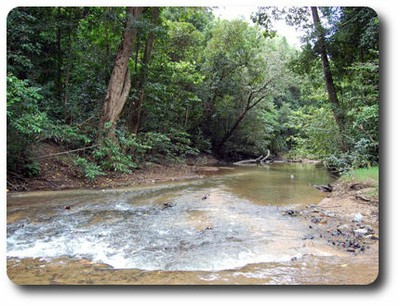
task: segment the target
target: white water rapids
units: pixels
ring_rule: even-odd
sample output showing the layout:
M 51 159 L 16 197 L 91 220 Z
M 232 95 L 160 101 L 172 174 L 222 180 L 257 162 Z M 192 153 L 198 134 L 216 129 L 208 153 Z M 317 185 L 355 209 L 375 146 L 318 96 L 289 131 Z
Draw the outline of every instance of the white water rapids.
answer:
M 307 231 L 306 225 L 281 214 L 285 207 L 268 204 L 271 200 L 271 190 L 261 188 L 272 174 L 262 173 L 262 168 L 246 178 L 246 173 L 225 178 L 217 177 L 207 180 L 157 186 L 151 188 L 114 191 L 82 191 L 59 193 L 50 196 L 42 195 L 30 197 L 23 195 L 16 195 L 9 199 L 15 205 L 9 205 L 8 214 L 14 220 L 7 225 L 7 257 L 12 258 L 41 258 L 45 260 L 65 256 L 76 259 L 83 259 L 106 264 L 119 269 L 130 269 L 174 271 L 216 271 L 238 268 L 252 263 L 289 261 L 293 258 L 300 258 L 304 253 L 302 238 Z M 288 190 L 300 191 L 310 197 L 304 200 L 310 202 L 323 196 L 311 186 L 307 175 L 295 185 L 291 182 L 287 171 L 272 173 L 288 182 L 277 193 L 286 199 L 291 198 Z M 252 187 L 256 198 L 246 197 L 246 192 L 251 193 Z M 324 172 L 322 177 L 326 180 L 317 182 L 324 183 L 330 179 Z

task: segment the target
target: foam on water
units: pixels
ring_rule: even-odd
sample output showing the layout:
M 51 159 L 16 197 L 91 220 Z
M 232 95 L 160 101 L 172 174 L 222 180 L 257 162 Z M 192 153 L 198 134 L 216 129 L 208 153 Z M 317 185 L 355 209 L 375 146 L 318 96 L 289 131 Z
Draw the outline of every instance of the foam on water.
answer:
M 290 245 L 290 239 L 296 237 L 296 232 L 290 229 L 290 225 L 277 218 L 278 211 L 274 208 L 266 206 L 262 207 L 252 204 L 229 193 L 211 189 L 206 190 L 209 196 L 206 200 L 201 199 L 204 191 L 185 193 L 174 199 L 167 209 L 149 199 L 149 205 L 134 205 L 122 200 L 116 203 L 103 203 L 96 205 L 90 204 L 77 207 L 70 211 L 54 215 L 43 222 L 32 223 L 29 219 L 23 219 L 8 226 L 7 253 L 9 257 L 33 257 L 48 258 L 66 256 L 74 258 L 83 258 L 108 264 L 116 268 L 133 268 L 147 270 L 219 270 L 235 268 L 251 263 L 289 260 L 296 252 L 297 244 Z M 282 229 L 286 232 L 287 248 L 278 250 L 273 248 L 282 235 Z
M 126 190 L 51 194 L 17 197 L 13 198 L 15 205 L 8 205 L 8 215 L 13 221 L 7 225 L 7 257 L 28 257 L 49 259 L 66 256 L 78 259 L 83 258 L 96 262 L 100 262 L 122 269 L 206 271 L 233 269 L 253 263 L 289 261 L 293 257 L 301 257 L 303 226 L 296 220 L 282 216 L 282 207 L 269 204 L 294 200 L 293 192 L 299 192 L 308 202 L 321 196 L 310 184 L 315 178 L 304 175 L 296 168 L 276 168 L 266 169 L 242 170 L 235 175 L 217 177 L 207 180 L 163 185 L 139 189 Z M 297 169 L 296 176 L 298 180 L 293 183 L 289 176 L 293 169 Z M 67 204 L 71 209 L 64 209 Z M 279 190 L 271 189 L 280 186 Z

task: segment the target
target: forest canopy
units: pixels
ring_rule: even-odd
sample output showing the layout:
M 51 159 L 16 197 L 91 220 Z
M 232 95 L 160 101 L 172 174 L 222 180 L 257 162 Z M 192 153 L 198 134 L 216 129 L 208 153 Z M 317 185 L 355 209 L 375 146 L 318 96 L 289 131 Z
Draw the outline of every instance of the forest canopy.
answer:
M 109 171 L 131 172 L 147 163 L 177 163 L 188 157 L 206 153 L 227 160 L 258 157 L 269 151 L 277 157 L 318 159 L 340 173 L 352 169 L 379 164 L 379 19 L 372 9 L 364 7 L 292 7 L 284 8 L 266 7 L 254 8 L 253 22 L 242 19 L 225 20 L 215 17 L 212 8 L 204 7 L 18 7 L 9 12 L 7 21 L 7 176 L 36 176 L 41 171 L 37 153 L 41 145 L 50 143 L 62 147 L 64 151 L 74 151 L 73 163 L 81 176 L 92 179 Z M 273 20 L 282 19 L 295 28 L 303 29 L 301 48 L 292 46 L 272 28 Z

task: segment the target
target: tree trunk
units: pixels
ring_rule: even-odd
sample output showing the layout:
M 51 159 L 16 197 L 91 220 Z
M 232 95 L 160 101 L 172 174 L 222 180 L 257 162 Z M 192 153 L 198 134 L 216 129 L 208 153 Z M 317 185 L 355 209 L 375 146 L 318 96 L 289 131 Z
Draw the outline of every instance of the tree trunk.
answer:
M 341 133 L 343 134 L 345 124 L 344 122 L 344 118 L 337 95 L 332 75 L 328 58 L 326 46 L 325 41 L 324 30 L 321 24 L 320 19 L 318 13 L 317 7 L 311 7 L 311 9 L 314 25 L 317 32 L 318 38 L 318 46 L 321 59 L 322 63 L 323 71 L 325 79 L 326 87 L 328 93 L 328 97 L 331 104 L 335 120 L 338 126 Z M 342 147 L 344 146 L 342 142 Z
M 140 70 L 140 76 L 139 76 L 136 90 L 137 92 L 137 98 L 130 106 L 128 117 L 128 128 L 132 133 L 137 134 L 140 125 L 140 121 L 143 101 L 145 96 L 145 87 L 147 76 L 148 69 L 148 65 L 150 61 L 152 51 L 155 37 L 155 32 L 153 28 L 148 35 L 146 43 L 142 62 L 142 66 Z M 153 18 L 153 24 L 156 25 L 159 17 L 160 8 L 154 6 L 152 20 Z
M 226 132 L 224 136 L 221 140 L 216 147 L 215 151 L 219 154 L 223 146 L 226 142 L 232 135 L 234 132 L 239 126 L 241 122 L 244 118 L 247 111 L 246 109 L 245 111 L 241 112 L 239 116 L 231 128 Z
M 67 123 L 71 123 L 70 121 L 72 120 L 71 116 L 70 107 L 68 107 L 69 103 L 69 82 L 70 76 L 71 56 L 71 50 L 72 46 L 71 33 L 72 30 L 70 25 L 68 35 L 67 57 L 66 71 L 65 75 L 64 90 L 64 122 Z
M 138 27 L 134 24 L 136 20 L 138 20 L 143 11 L 144 8 L 140 7 L 127 7 L 127 19 L 125 29 L 122 37 L 122 41 L 115 60 L 114 67 L 112 72 L 103 106 L 103 112 L 100 123 L 100 138 L 104 137 L 115 138 L 115 125 L 123 108 L 130 91 L 131 84 L 130 73 L 128 64 L 133 48 L 134 39 L 136 38 Z
M 268 79 L 264 84 L 264 85 L 257 89 L 251 91 L 248 96 L 243 108 L 235 122 L 231 128 L 226 132 L 224 136 L 221 140 L 217 145 L 215 149 L 216 153 L 220 153 L 221 150 L 226 141 L 231 137 L 242 121 L 247 113 L 249 111 L 256 106 L 266 97 L 267 93 L 263 92 L 272 81 L 272 79 Z M 262 93 L 261 95 L 257 97 L 257 94 L 259 94 Z
M 63 88 L 62 81 L 62 31 L 60 23 L 57 27 L 57 96 L 59 99 L 60 103 L 62 103 L 62 92 Z M 61 20 L 61 9 L 62 8 L 58 7 L 57 12 L 57 16 L 59 23 Z

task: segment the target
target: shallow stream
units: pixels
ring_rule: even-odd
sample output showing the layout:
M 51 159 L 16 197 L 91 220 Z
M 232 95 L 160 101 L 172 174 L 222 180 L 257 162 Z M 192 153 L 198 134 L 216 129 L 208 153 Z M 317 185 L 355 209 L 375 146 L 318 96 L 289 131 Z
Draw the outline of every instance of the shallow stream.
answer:
M 304 241 L 311 229 L 297 218 L 291 218 L 283 214 L 285 210 L 317 203 L 325 196 L 313 184 L 327 184 L 333 180 L 325 169 L 314 165 L 273 164 L 265 167 L 243 167 L 223 169 L 215 175 L 199 180 L 158 184 L 114 190 L 78 190 L 55 192 L 14 193 L 8 195 L 7 212 L 7 252 L 9 277 L 17 283 L 24 284 L 36 283 L 51 284 L 264 284 L 339 284 L 362 283 L 369 277 L 356 272 L 369 262 L 350 265 L 348 255 L 339 252 L 322 241 Z

